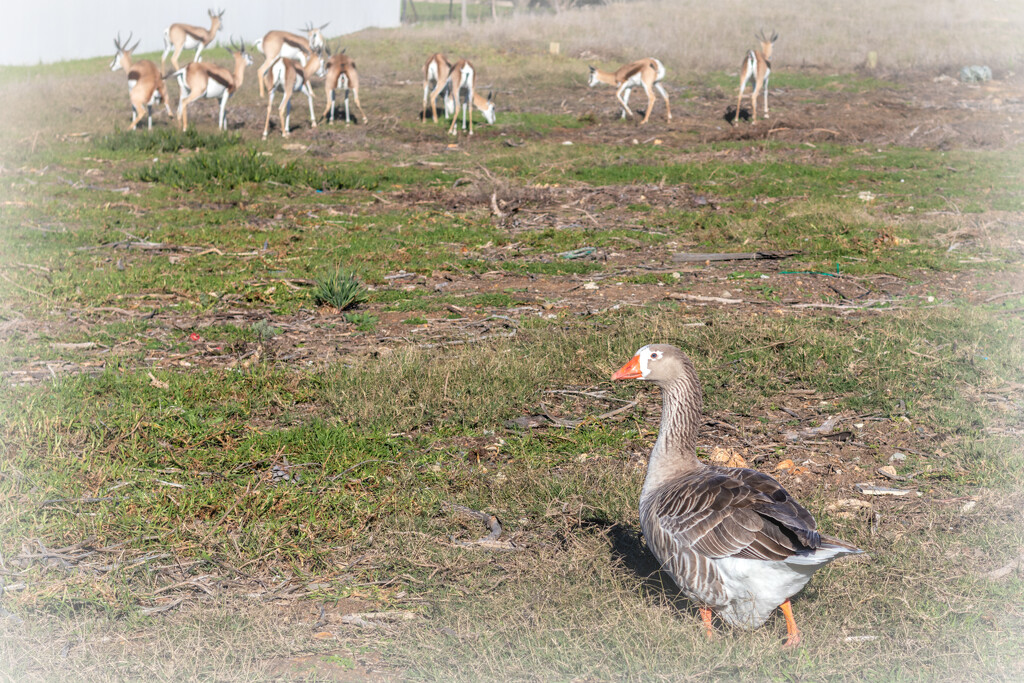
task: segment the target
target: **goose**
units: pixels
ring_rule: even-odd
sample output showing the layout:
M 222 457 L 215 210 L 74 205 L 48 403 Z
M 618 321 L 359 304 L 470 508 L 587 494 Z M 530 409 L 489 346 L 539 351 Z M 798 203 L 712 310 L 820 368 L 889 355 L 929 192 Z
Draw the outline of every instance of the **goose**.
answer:
M 773 477 L 752 469 L 707 465 L 696 457 L 696 444 L 702 409 L 702 390 L 692 361 L 674 345 L 654 344 L 643 347 L 611 377 L 615 380 L 636 379 L 654 382 L 662 389 L 663 401 L 660 431 L 652 451 L 639 501 L 641 530 L 651 551 L 682 592 L 697 604 L 707 635 L 711 638 L 713 611 L 727 624 L 749 630 L 762 626 L 777 607 L 784 613 L 787 629 L 786 648 L 798 646 L 802 637 L 794 619 L 790 599 L 806 585 L 815 571 L 838 557 L 863 552 L 851 544 L 818 533 L 814 518 Z

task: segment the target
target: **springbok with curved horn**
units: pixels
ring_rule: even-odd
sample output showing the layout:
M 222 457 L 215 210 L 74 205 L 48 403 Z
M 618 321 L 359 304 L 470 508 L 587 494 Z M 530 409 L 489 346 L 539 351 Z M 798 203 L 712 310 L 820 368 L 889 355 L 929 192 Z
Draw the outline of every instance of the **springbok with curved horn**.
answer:
M 317 124 L 314 110 L 312 86 L 310 80 L 313 76 L 322 77 L 326 74 L 325 64 L 321 57 L 320 51 L 314 51 L 304 66 L 292 59 L 279 57 L 264 76 L 268 97 L 267 113 L 263 135 L 263 140 L 268 137 L 271 114 L 276 90 L 282 91 L 282 101 L 279 108 L 282 136 L 286 138 L 290 136 L 290 122 L 291 102 L 292 94 L 301 91 L 306 94 L 309 104 L 311 128 L 316 128 Z
M 629 108 L 628 103 L 630 92 L 633 87 L 642 87 L 647 95 L 648 103 L 641 125 L 648 122 L 655 102 L 654 88 L 660 93 L 666 103 L 667 121 L 672 119 L 668 96 L 661 83 L 666 73 L 665 66 L 656 58 L 646 58 L 624 65 L 614 72 L 609 72 L 590 66 L 589 86 L 593 87 L 599 83 L 605 83 L 616 87 L 616 97 L 622 108 L 622 118 L 632 117 L 633 113 Z
M 351 123 L 349 103 L 350 91 L 354 102 L 364 123 L 368 122 L 359 101 L 359 77 L 355 62 L 343 52 L 332 55 L 328 52 L 328 59 L 326 65 L 326 71 L 325 88 L 327 103 L 323 116 L 329 123 L 334 123 L 336 106 L 335 89 L 342 88 L 344 95 L 345 123 Z
M 740 107 L 747 82 L 752 78 L 754 79 L 754 88 L 751 96 L 752 110 L 751 123 L 756 123 L 757 117 L 757 97 L 760 90 L 764 90 L 764 118 L 769 118 L 768 101 L 768 82 L 771 70 L 770 59 L 774 43 L 779 36 L 775 31 L 770 38 L 766 37 L 763 29 L 756 35 L 761 45 L 761 50 L 749 50 L 741 67 L 743 71 L 741 78 L 738 100 L 733 124 L 738 123 L 740 115 Z
M 171 58 L 172 65 L 175 71 L 180 69 L 178 58 L 184 49 L 195 49 L 194 62 L 201 62 L 201 53 L 214 39 L 217 33 L 222 27 L 222 18 L 224 10 L 216 13 L 211 9 L 207 11 L 211 22 L 210 29 L 175 22 L 164 31 L 164 44 L 165 48 L 161 58 L 161 71 L 163 71 L 167 56 L 173 51 Z
M 144 115 L 148 115 L 148 129 L 152 129 L 152 105 L 163 99 L 168 115 L 173 118 L 163 78 L 154 63 L 148 60 L 132 61 L 132 53 L 138 47 L 139 41 L 131 47 L 127 47 L 132 35 L 122 43 L 119 34 L 114 40 L 116 51 L 110 66 L 110 71 L 124 70 L 127 74 L 130 100 L 133 111 L 131 123 L 129 129 L 134 131 Z
M 245 50 L 244 40 L 237 45 L 231 41 L 231 52 L 234 59 L 234 72 L 213 64 L 194 62 L 171 74 L 178 79 L 181 95 L 178 107 L 178 114 L 182 122 L 182 130 L 186 132 L 188 123 L 187 108 L 189 104 L 201 98 L 220 99 L 220 107 L 217 126 L 222 130 L 227 130 L 226 117 L 226 104 L 231 95 L 243 84 L 245 66 L 253 64 L 252 56 Z
M 317 27 L 310 23 L 302 30 L 307 34 L 305 38 L 297 34 L 276 30 L 270 31 L 261 39 L 256 41 L 255 47 L 265 55 L 265 61 L 257 70 L 261 98 L 265 95 L 265 84 L 264 75 L 274 62 L 280 57 L 295 60 L 304 66 L 307 60 L 314 50 L 322 49 L 325 43 L 322 31 L 330 22 Z

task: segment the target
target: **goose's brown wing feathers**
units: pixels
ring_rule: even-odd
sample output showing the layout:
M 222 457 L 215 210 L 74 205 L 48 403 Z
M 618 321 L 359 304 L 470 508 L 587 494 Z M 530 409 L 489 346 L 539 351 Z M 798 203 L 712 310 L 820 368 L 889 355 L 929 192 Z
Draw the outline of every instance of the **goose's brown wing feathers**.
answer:
M 732 557 L 776 561 L 819 548 L 821 541 L 811 514 L 801 506 L 771 477 L 753 470 L 725 468 L 706 468 L 679 478 L 659 491 L 651 511 L 657 518 L 662 531 L 672 537 L 673 541 L 708 558 Z

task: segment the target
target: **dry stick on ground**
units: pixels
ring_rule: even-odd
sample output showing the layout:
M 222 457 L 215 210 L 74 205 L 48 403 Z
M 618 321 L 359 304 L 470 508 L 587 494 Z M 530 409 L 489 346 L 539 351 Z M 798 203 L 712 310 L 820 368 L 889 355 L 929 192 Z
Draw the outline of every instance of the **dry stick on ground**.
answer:
M 759 260 L 766 259 L 775 260 L 784 259 L 799 254 L 799 251 L 762 251 L 764 252 L 741 253 L 688 253 L 682 252 L 673 254 L 672 259 L 675 262 L 694 262 L 717 261 L 752 260 Z
M 571 428 L 577 428 L 587 420 L 583 419 L 582 420 L 559 418 L 551 415 L 546 404 L 541 403 L 543 415 L 556 426 Z M 592 419 L 599 420 L 608 419 L 631 409 L 640 403 L 638 398 L 625 405 L 610 411 L 601 414 Z
M 461 541 L 456 539 L 454 535 L 449 538 L 455 544 L 467 547 L 481 547 L 498 550 L 511 550 L 516 548 L 512 542 L 498 540 L 502 532 L 502 528 L 496 516 L 474 510 L 462 505 L 443 502 L 443 506 L 454 512 L 458 512 L 483 522 L 487 527 L 490 533 L 475 541 Z
M 667 298 L 677 300 L 685 300 L 703 303 L 740 304 L 744 303 L 753 304 L 762 304 L 767 302 L 745 301 L 741 299 L 736 299 L 698 295 L 675 292 L 671 292 L 667 294 Z
M 497 196 L 496 192 L 492 192 L 490 199 L 490 203 L 491 213 L 495 216 L 499 218 L 505 218 L 508 214 L 500 209 L 497 200 Z
M 551 389 L 553 390 L 544 390 L 544 394 L 557 394 L 578 395 L 602 400 L 625 403 L 631 403 L 628 400 L 604 395 L 606 391 L 591 392 L 575 390 L 569 390 L 565 389 L 559 390 Z

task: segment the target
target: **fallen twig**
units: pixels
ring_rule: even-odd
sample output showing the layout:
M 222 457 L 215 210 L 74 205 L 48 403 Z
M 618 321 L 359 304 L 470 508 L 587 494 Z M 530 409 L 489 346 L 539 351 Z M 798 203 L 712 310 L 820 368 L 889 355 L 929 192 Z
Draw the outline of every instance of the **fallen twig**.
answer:
M 79 498 L 65 498 L 47 499 L 39 503 L 40 507 L 45 507 L 51 505 L 67 503 L 96 503 L 110 501 L 123 500 L 123 497 L 83 497 Z
M 465 541 L 457 540 L 454 535 L 450 536 L 451 541 L 458 545 L 469 547 L 483 547 L 498 550 L 511 550 L 516 548 L 512 542 L 498 540 L 502 532 L 502 528 L 496 516 L 474 510 L 465 506 L 444 502 L 443 504 L 453 511 L 458 512 L 483 522 L 489 530 L 488 534 L 474 541 Z
M 992 580 L 1001 580 L 1015 571 L 1024 568 L 1024 551 L 1019 556 L 1005 565 L 997 569 L 991 571 L 984 574 L 985 577 Z
M 373 612 L 357 613 L 347 614 L 340 617 L 342 623 L 363 627 L 379 626 L 380 622 L 399 621 L 407 621 L 415 619 L 417 615 L 413 612 L 403 611 L 395 610 L 397 611 Z
M 152 615 L 168 611 L 178 606 L 184 602 L 185 598 L 182 597 L 162 605 L 150 607 L 144 607 L 140 609 L 140 612 L 145 615 Z
M 672 259 L 675 262 L 697 262 L 720 261 L 749 260 L 771 259 L 772 260 L 784 259 L 800 253 L 799 251 L 763 251 L 761 252 L 739 253 L 688 253 L 682 252 L 673 254 Z
M 864 495 L 879 496 L 895 496 L 899 497 L 913 494 L 922 495 L 914 490 L 904 489 L 898 489 L 878 486 L 867 483 L 857 483 L 854 488 L 859 493 Z
M 50 348 L 58 350 L 86 350 L 96 348 L 109 348 L 107 346 L 90 341 L 91 342 L 67 343 L 54 342 L 49 344 Z
M 490 203 L 491 211 L 493 215 L 499 218 L 505 218 L 508 214 L 500 209 L 498 205 L 497 200 L 496 192 L 492 192 Z
M 815 437 L 823 437 L 833 431 L 833 428 L 842 421 L 843 417 L 834 415 L 827 418 L 820 426 L 816 427 L 806 428 L 798 432 L 794 431 L 786 431 L 783 435 L 787 441 L 797 441 Z
M 746 302 L 741 299 L 736 299 L 698 295 L 675 292 L 671 292 L 667 294 L 667 298 L 675 300 L 684 300 L 706 303 L 739 304 Z

